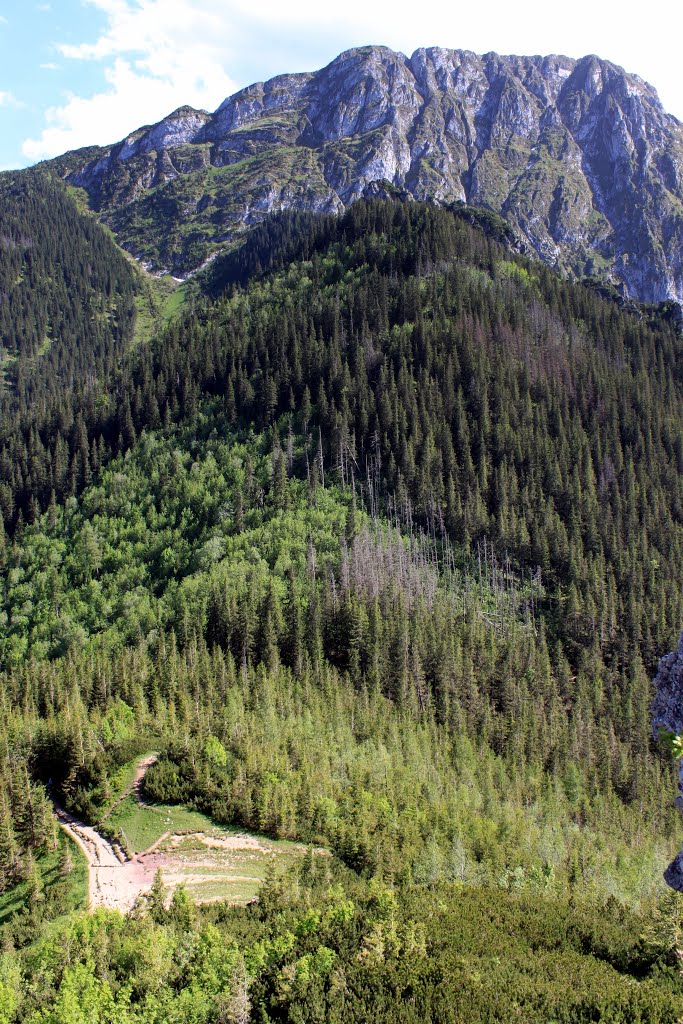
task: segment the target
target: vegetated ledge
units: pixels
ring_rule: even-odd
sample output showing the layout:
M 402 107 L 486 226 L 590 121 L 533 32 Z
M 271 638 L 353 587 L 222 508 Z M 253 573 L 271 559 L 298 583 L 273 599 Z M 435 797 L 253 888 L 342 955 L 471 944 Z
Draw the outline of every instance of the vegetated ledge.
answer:
M 660 660 L 657 673 L 653 682 L 656 693 L 651 707 L 653 720 L 653 734 L 659 738 L 663 732 L 679 738 L 683 733 L 683 633 L 682 631 L 677 650 L 666 655 Z M 664 873 L 665 880 L 670 887 L 683 893 L 683 847 Z M 678 766 L 679 786 L 680 793 L 675 802 L 683 811 L 683 758 L 679 758 Z

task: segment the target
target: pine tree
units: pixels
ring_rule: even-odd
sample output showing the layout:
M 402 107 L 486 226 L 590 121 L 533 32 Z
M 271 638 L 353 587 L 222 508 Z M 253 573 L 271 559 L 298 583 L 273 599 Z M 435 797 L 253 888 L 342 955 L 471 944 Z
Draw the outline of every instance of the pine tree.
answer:
M 146 897 L 146 903 L 150 917 L 155 924 L 164 924 L 168 919 L 168 912 L 166 908 L 167 889 L 164 883 L 161 868 L 157 868 L 152 885 Z

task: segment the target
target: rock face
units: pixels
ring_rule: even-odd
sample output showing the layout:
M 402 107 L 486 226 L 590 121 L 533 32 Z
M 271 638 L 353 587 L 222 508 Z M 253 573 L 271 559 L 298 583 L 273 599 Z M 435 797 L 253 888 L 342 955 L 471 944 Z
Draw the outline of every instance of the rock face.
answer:
M 654 683 L 656 694 L 652 704 L 653 734 L 657 736 L 661 728 L 678 736 L 683 734 L 683 632 L 677 650 L 663 657 L 660 661 Z M 664 874 L 666 882 L 675 890 L 683 893 L 683 848 Z M 676 798 L 677 805 L 683 810 L 683 758 L 678 764 L 680 796 Z
M 409 58 L 382 46 L 349 50 L 317 73 L 285 75 L 249 87 L 225 100 L 213 114 L 182 107 L 155 126 L 140 129 L 112 148 L 71 153 L 55 162 L 60 172 L 89 193 L 91 203 L 130 251 L 156 268 L 187 274 L 247 226 L 272 211 L 291 207 L 332 212 L 344 209 L 376 182 L 385 181 L 419 199 L 486 206 L 505 217 L 525 243 L 547 262 L 579 276 L 596 275 L 619 281 L 627 294 L 645 301 L 683 300 L 683 126 L 663 109 L 654 90 L 638 77 L 596 57 L 507 57 L 436 48 L 420 49 Z

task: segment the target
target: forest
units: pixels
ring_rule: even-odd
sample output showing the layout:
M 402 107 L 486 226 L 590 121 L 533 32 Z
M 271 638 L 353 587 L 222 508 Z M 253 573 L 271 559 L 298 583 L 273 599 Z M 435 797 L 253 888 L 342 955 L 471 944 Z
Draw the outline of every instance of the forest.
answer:
M 20 890 L 24 905 L 1 925 L 0 1021 L 550 1021 L 678 1021 L 683 1008 L 683 901 L 660 878 L 677 843 L 673 758 L 650 736 L 650 678 L 681 629 L 683 557 L 683 336 L 670 308 L 629 307 L 587 283 L 573 283 L 510 250 L 494 218 L 402 201 L 360 201 L 340 218 L 284 215 L 266 223 L 190 288 L 183 308 L 145 344 L 134 344 L 136 299 L 146 286 L 113 242 L 58 182 L 24 177 L 0 271 L 2 342 L 11 357 L 1 404 L 0 481 L 0 897 Z M 153 747 L 160 755 L 144 779 L 145 800 L 196 808 L 217 821 L 310 845 L 310 854 L 283 877 L 270 877 L 252 907 L 194 906 L 181 888 L 165 900 L 162 879 L 127 919 L 110 910 L 87 916 L 74 907 L 69 859 L 50 801 L 95 824 L 111 801 L 122 766 Z M 45 271 L 55 254 L 19 240 L 36 237 L 38 220 L 47 242 L 61 233 L 63 282 Z M 62 286 L 72 290 L 73 325 L 56 322 Z M 86 276 L 80 256 L 85 238 L 94 255 Z M 46 201 L 55 212 L 55 228 L 37 212 Z M 3 175 L 8 198 L 20 186 Z M 48 863 L 60 880 L 46 885 Z

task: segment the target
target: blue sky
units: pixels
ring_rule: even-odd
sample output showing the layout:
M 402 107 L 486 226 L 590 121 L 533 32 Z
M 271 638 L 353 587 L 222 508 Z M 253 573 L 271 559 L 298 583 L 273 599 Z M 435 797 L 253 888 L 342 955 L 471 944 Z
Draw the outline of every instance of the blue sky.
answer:
M 140 125 L 156 121 L 183 103 L 214 110 L 231 91 L 282 72 L 313 70 L 351 46 L 380 42 L 409 53 L 420 46 L 436 45 L 506 53 L 563 53 L 575 57 L 594 52 L 642 76 L 657 88 L 666 109 L 683 121 L 683 82 L 678 51 L 683 30 L 683 13 L 676 0 L 650 0 L 649 4 L 588 0 L 553 5 L 546 0 L 490 0 L 462 5 L 431 1 L 345 0 L 335 4 L 321 0 L 73 0 L 0 0 L 0 169 L 23 166 L 79 146 L 115 142 Z

